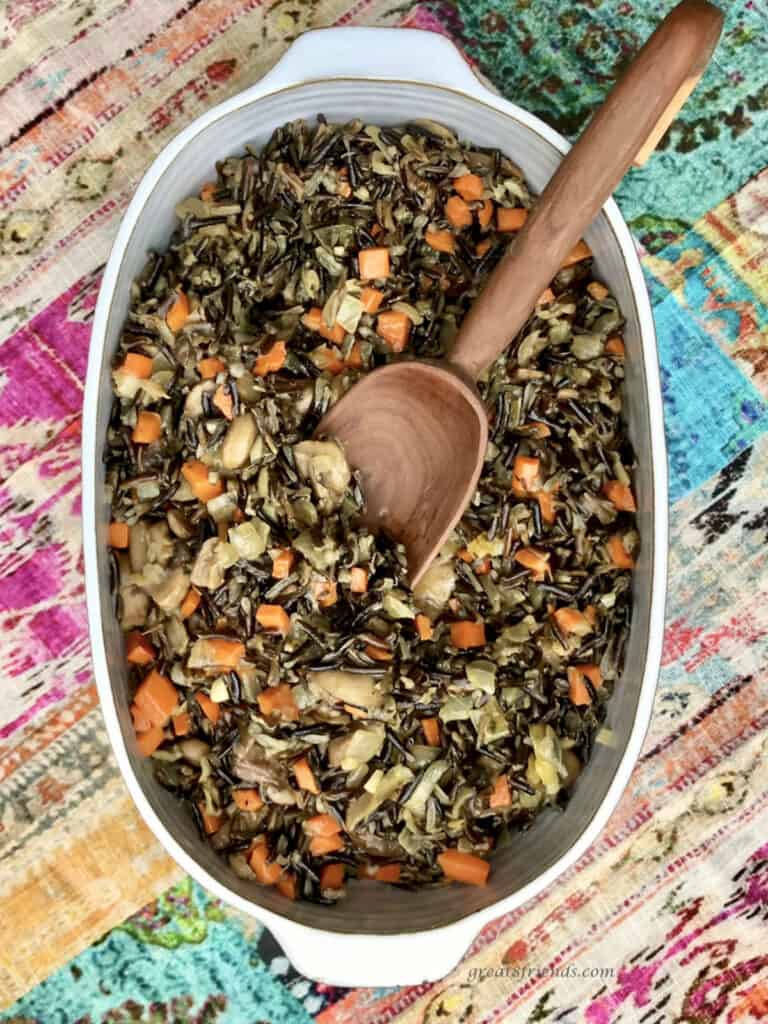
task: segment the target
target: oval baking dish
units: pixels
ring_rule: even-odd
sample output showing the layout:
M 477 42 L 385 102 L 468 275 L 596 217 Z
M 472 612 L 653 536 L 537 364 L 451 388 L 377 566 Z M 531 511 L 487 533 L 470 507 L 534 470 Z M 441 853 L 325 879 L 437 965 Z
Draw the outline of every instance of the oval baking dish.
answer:
M 85 565 L 91 638 L 96 677 L 109 735 L 125 781 L 143 818 L 171 856 L 207 890 L 269 926 L 300 972 L 333 984 L 355 986 L 401 985 L 440 978 L 456 964 L 484 923 L 521 905 L 549 885 L 584 853 L 606 823 L 629 778 L 649 722 L 661 653 L 666 569 L 667 525 L 667 483 L 661 398 L 653 322 L 643 276 L 630 233 L 612 200 L 586 234 L 601 277 L 610 287 L 626 317 L 625 415 L 639 465 L 635 478 L 642 548 L 634 580 L 632 625 L 623 676 L 609 704 L 607 724 L 615 736 L 614 745 L 597 745 L 564 813 L 548 811 L 493 859 L 490 883 L 485 888 L 449 887 L 412 892 L 354 883 L 347 899 L 333 907 L 288 901 L 272 890 L 239 879 L 200 837 L 178 801 L 155 782 L 150 763 L 137 755 L 129 711 L 121 634 L 112 609 L 102 457 L 111 400 L 110 366 L 128 306 L 131 282 L 143 267 L 148 249 L 164 249 L 173 229 L 175 203 L 200 189 L 218 158 L 241 152 L 246 142 L 262 146 L 276 127 L 295 118 L 313 119 L 320 111 L 332 122 L 359 117 L 376 124 L 400 124 L 415 118 L 439 119 L 472 143 L 500 148 L 521 167 L 532 189 L 540 193 L 568 144 L 538 119 L 487 90 L 445 38 L 416 30 L 345 28 L 313 31 L 300 38 L 271 72 L 257 84 L 204 114 L 169 144 L 146 173 L 125 215 L 105 272 L 94 321 L 84 408 L 83 467 Z

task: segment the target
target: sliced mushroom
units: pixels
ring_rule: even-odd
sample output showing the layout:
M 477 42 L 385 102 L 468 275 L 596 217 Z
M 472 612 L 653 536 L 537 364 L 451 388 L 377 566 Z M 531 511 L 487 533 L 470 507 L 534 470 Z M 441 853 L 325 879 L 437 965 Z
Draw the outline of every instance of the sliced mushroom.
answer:
M 341 446 L 333 441 L 303 441 L 293 448 L 297 468 L 301 476 L 310 482 L 319 501 L 322 510 L 330 511 L 337 507 L 343 498 L 351 480 L 351 472 Z
M 121 585 L 120 596 L 122 612 L 120 621 L 123 629 L 128 630 L 145 624 L 149 613 L 150 601 L 146 592 L 133 583 Z
M 198 554 L 191 573 L 191 582 L 196 586 L 211 589 L 217 589 L 224 581 L 225 572 L 237 559 L 237 554 L 233 549 L 231 545 L 221 541 L 217 538 L 209 538 L 203 544 Z
M 377 685 L 376 677 L 337 670 L 328 670 L 308 673 L 308 684 L 311 691 L 320 698 L 334 702 L 341 702 L 372 710 L 382 707 L 386 696 Z
M 188 592 L 190 584 L 190 576 L 181 569 L 175 569 L 166 575 L 162 582 L 146 588 L 156 604 L 165 611 L 172 611 L 177 609 Z
M 333 767 L 340 767 L 346 771 L 353 771 L 366 764 L 380 753 L 385 740 L 385 726 L 379 722 L 368 725 L 355 727 L 346 734 L 331 741 L 328 747 L 328 754 L 329 764 Z
M 245 413 L 234 418 L 226 433 L 221 450 L 221 461 L 224 469 L 231 470 L 243 467 L 248 461 L 250 453 L 257 436 L 257 425 L 251 413 Z

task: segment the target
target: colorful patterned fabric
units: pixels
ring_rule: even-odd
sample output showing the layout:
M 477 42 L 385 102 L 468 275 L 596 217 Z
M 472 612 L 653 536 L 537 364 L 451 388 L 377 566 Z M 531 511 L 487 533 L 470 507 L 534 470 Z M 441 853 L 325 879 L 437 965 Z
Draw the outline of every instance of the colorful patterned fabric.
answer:
M 43 1023 L 169 1022 L 372 1024 L 445 1021 L 674 1022 L 745 1024 L 768 1017 L 768 560 L 765 482 L 768 477 L 768 171 L 762 173 L 768 150 L 768 14 L 764 2 L 722 1 L 728 21 L 714 64 L 654 158 L 623 183 L 618 199 L 641 244 L 659 337 L 671 478 L 671 564 L 664 661 L 653 721 L 639 764 L 615 814 L 591 851 L 548 892 L 486 927 L 453 975 L 438 984 L 388 991 L 330 989 L 297 976 L 267 931 L 211 900 L 166 857 L 137 815 L 119 778 L 99 714 L 88 653 L 80 539 L 79 442 L 82 393 L 91 321 L 100 273 L 125 205 L 144 169 L 166 142 L 196 115 L 260 77 L 301 29 L 332 23 L 417 26 L 450 35 L 501 92 L 573 135 L 669 3 L 658 0 L 435 0 L 414 5 L 387 0 L 160 0 L 141 4 L 115 0 L 9 0 L 0 12 L 0 385 L 0 660 L 0 920 L 0 1020 Z

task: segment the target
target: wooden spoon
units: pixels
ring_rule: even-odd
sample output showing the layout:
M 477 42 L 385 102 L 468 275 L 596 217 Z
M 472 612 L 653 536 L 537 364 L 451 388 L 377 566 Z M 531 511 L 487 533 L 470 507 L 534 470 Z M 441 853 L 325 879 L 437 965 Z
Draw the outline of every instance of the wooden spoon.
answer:
M 511 343 L 525 323 L 538 299 L 633 162 L 647 158 L 700 78 L 717 43 L 723 20 L 721 11 L 704 0 L 683 0 L 660 24 L 557 169 L 531 215 L 490 277 L 463 323 L 448 358 L 440 363 L 402 361 L 379 368 L 360 380 L 322 419 L 316 435 L 334 437 L 342 443 L 350 465 L 359 471 L 366 504 L 366 522 L 374 529 L 383 529 L 406 546 L 411 584 L 417 583 L 461 517 L 477 485 L 487 445 L 488 413 L 473 382 Z

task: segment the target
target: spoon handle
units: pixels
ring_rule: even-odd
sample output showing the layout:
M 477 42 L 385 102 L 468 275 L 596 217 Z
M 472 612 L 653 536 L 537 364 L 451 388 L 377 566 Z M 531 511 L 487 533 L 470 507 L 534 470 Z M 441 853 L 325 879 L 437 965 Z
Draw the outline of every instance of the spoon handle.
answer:
M 486 286 L 464 320 L 448 360 L 451 367 L 473 380 L 500 355 L 520 331 L 538 299 L 633 162 L 641 162 L 650 154 L 700 78 L 718 42 L 723 20 L 722 11 L 704 0 L 682 0 L 659 25 L 593 117 L 584 133 L 565 157 L 542 194 L 535 209 L 487 281 Z

